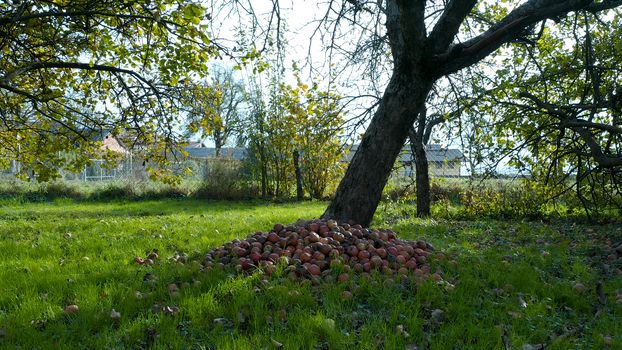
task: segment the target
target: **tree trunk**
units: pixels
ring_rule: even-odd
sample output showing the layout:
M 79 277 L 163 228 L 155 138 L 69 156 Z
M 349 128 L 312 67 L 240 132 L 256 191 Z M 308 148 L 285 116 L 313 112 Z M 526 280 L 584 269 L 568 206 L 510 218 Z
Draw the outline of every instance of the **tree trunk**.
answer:
M 264 154 L 263 145 L 262 146 L 259 142 L 258 144 L 259 162 L 260 166 L 261 182 L 261 186 L 262 198 L 265 199 L 268 197 L 267 192 L 267 175 L 266 162 Z
M 267 199 L 268 195 L 267 190 L 267 170 L 265 164 L 262 163 L 261 168 L 261 185 L 262 197 L 263 199 Z
M 220 157 L 221 149 L 223 145 L 223 141 L 219 131 L 214 131 L 215 151 L 215 157 Z
M 418 75 L 411 72 L 401 74 L 397 72 L 392 78 L 373 118 L 345 174 L 338 187 L 334 198 L 324 213 L 322 217 L 335 219 L 341 221 L 351 221 L 364 225 L 369 225 L 380 201 L 383 189 L 387 181 L 395 161 L 407 137 L 410 129 L 424 104 L 432 85 L 432 81 L 423 79 Z
M 304 193 L 302 183 L 302 172 L 299 163 L 299 154 L 298 150 L 294 150 L 293 153 L 293 159 L 295 171 L 296 181 L 296 188 L 297 200 L 301 201 L 302 199 L 303 201 Z
M 425 146 L 422 138 L 418 137 L 419 136 L 412 127 L 409 133 L 412 154 L 413 153 L 414 157 L 416 176 L 416 193 L 417 215 L 420 217 L 426 217 L 430 216 L 430 186 L 429 171 L 427 157 L 425 150 Z

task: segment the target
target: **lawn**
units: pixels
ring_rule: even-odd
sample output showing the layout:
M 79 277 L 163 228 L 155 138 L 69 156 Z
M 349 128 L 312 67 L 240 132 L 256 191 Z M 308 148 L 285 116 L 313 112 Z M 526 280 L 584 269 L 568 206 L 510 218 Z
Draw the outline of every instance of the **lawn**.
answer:
M 373 226 L 392 228 L 403 238 L 427 240 L 454 260 L 433 261 L 432 267 L 444 270 L 444 281 L 415 284 L 406 279 L 379 276 L 342 283 L 314 285 L 277 276 L 265 278 L 258 273 L 244 278 L 229 271 L 199 272 L 202 253 L 227 241 L 298 219 L 318 217 L 327 204 L 320 202 L 274 204 L 269 202 L 213 202 L 184 199 L 152 201 L 100 203 L 65 200 L 43 203 L 0 202 L 0 348 L 233 349 L 283 348 L 288 349 L 535 349 L 544 344 L 547 349 L 622 348 L 622 299 L 615 298 L 622 289 L 622 278 L 615 270 L 622 267 L 622 259 L 609 257 L 613 246 L 622 242 L 621 225 L 581 225 L 562 222 L 425 220 L 393 217 L 382 205 Z M 156 248 L 162 257 L 152 266 L 136 265 L 134 257 L 143 255 Z M 62 310 L 69 304 L 79 305 L 79 312 L 67 316 Z M 167 286 L 174 282 L 182 287 L 179 293 L 170 293 Z M 169 261 L 173 255 L 188 257 L 185 263 Z M 347 289 L 355 298 L 343 301 L 340 294 Z M 121 314 L 118 320 L 110 318 L 113 309 Z M 574 288 L 578 282 L 586 287 L 583 292 Z M 599 297 L 600 284 L 604 298 Z

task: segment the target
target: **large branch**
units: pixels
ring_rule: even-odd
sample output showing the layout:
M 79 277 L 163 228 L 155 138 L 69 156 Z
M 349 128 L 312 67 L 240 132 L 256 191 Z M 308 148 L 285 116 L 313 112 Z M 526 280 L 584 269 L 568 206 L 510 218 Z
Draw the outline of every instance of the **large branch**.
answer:
M 622 156 L 612 157 L 605 154 L 602 150 L 602 148 L 595 139 L 592 133 L 590 133 L 587 129 L 579 127 L 581 128 L 573 128 L 584 140 L 589 147 L 592 158 L 601 166 L 605 168 L 622 167 Z
M 74 69 L 87 70 L 102 71 L 114 73 L 121 73 L 129 75 L 146 84 L 154 91 L 157 93 L 159 90 L 153 83 L 134 71 L 127 69 L 105 65 L 77 62 L 39 62 L 31 64 L 19 68 L 5 74 L 0 80 L 3 85 L 7 85 L 18 76 L 28 72 L 43 69 Z
M 506 17 L 492 26 L 484 33 L 463 43 L 451 45 L 444 53 L 432 56 L 429 63 L 429 67 L 441 67 L 436 70 L 436 75 L 440 77 L 454 72 L 478 62 L 496 50 L 502 45 L 518 38 L 522 35 L 525 28 L 547 19 L 557 19 L 565 16 L 570 12 L 581 10 L 596 12 L 614 8 L 622 5 L 622 0 L 607 0 L 596 3 L 592 0 L 568 0 L 564 1 L 552 0 L 530 0 L 509 13 Z
M 430 116 L 434 118 L 428 121 L 423 134 L 423 143 L 427 145 L 431 136 L 432 131 L 435 126 L 442 123 L 446 120 L 443 116 L 435 115 Z
M 25 22 L 32 19 L 46 18 L 50 17 L 61 18 L 89 17 L 93 16 L 110 17 L 128 19 L 139 19 L 150 20 L 156 22 L 162 21 L 162 19 L 155 16 L 142 15 L 138 14 L 111 13 L 103 11 L 93 11 L 86 10 L 82 11 L 68 11 L 66 12 L 52 11 L 33 13 L 27 15 L 15 16 L 7 16 L 0 19 L 0 25 L 6 25 L 12 23 Z M 169 21 L 163 21 L 164 23 L 176 25 L 176 23 Z
M 399 67 L 411 64 L 416 61 L 421 57 L 421 47 L 412 46 L 424 42 L 426 32 L 424 24 L 425 8 L 425 0 L 387 0 L 386 11 L 386 23 L 387 33 L 395 65 Z M 404 52 L 408 53 L 407 58 L 402 55 Z M 403 67 L 400 69 L 410 70 Z
M 445 7 L 445 9 L 426 40 L 426 46 L 434 54 L 444 52 L 453 41 L 461 25 L 466 17 L 477 3 L 477 0 L 451 0 Z
M 563 124 L 572 127 L 580 127 L 584 128 L 595 129 L 603 131 L 607 131 L 613 133 L 622 135 L 622 127 L 615 125 L 593 122 L 587 120 L 579 119 L 568 121 Z

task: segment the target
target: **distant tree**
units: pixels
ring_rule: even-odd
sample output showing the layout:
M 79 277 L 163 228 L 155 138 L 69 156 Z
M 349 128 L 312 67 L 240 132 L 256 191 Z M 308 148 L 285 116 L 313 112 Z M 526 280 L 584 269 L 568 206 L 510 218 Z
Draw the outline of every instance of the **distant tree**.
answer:
M 296 85 L 282 83 L 280 79 L 271 79 L 269 87 L 262 88 L 255 84 L 249 91 L 249 99 L 247 103 L 251 108 L 245 129 L 247 130 L 246 138 L 251 150 L 251 158 L 261 177 L 263 195 L 286 196 L 290 194 L 294 185 L 302 187 L 297 189 L 297 195 L 304 191 L 314 198 L 323 198 L 331 185 L 340 178 L 344 169 L 341 134 L 342 136 L 343 112 L 340 102 L 340 96 L 333 91 L 322 89 L 317 83 L 305 84 L 294 68 Z M 265 90 L 270 91 L 270 96 L 265 96 Z
M 199 84 L 192 89 L 188 90 L 187 99 L 188 107 L 188 128 L 193 133 L 200 132 L 203 137 L 208 136 L 214 140 L 216 156 L 220 156 L 220 151 L 232 138 L 242 131 L 241 127 L 243 120 L 244 85 L 241 80 L 236 79 L 234 69 L 221 66 L 215 66 L 210 70 L 211 82 L 204 84 Z
M 300 163 L 301 182 L 304 189 L 313 198 L 319 199 L 324 197 L 329 186 L 341 178 L 345 169 L 344 157 L 341 137 L 344 132 L 342 128 L 343 122 L 343 113 L 340 103 L 341 97 L 333 90 L 322 90 L 316 82 L 312 82 L 310 86 L 304 83 L 295 69 L 296 85 L 280 84 L 281 93 L 279 102 L 285 109 L 284 119 L 291 131 L 291 146 L 300 156 Z

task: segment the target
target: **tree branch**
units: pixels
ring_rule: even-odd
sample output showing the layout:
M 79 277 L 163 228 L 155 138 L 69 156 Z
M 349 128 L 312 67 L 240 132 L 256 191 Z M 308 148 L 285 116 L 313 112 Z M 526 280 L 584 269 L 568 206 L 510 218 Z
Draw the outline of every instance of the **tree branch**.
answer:
M 477 0 L 451 0 L 446 6 L 441 16 L 438 20 L 430 34 L 426 40 L 426 47 L 436 54 L 445 51 L 452 42 L 460 27 L 466 17 L 477 3 Z
M 437 125 L 444 122 L 445 118 L 442 116 L 438 116 L 432 115 L 433 119 L 429 121 L 428 122 L 425 128 L 425 130 L 423 136 L 423 143 L 427 145 L 429 141 L 432 131 L 433 128 Z
M 622 132 L 622 128 L 614 125 L 608 125 L 581 120 L 569 115 L 550 103 L 545 102 L 530 93 L 524 92 L 519 95 L 526 98 L 534 102 L 537 106 L 543 109 L 560 120 L 561 124 L 559 125 L 568 127 L 575 131 L 585 142 L 589 149 L 591 157 L 603 168 L 610 168 L 622 166 L 622 155 L 618 156 L 610 156 L 604 153 L 601 146 L 596 140 L 588 128 L 595 128 L 603 130 L 607 130 L 616 133 Z
M 503 19 L 495 24 L 482 34 L 463 43 L 451 45 L 444 53 L 431 56 L 427 66 L 436 67 L 436 76 L 444 76 L 476 63 L 493 52 L 504 44 L 516 39 L 522 35 L 524 29 L 531 25 L 547 19 L 558 19 L 570 12 L 584 9 L 593 12 L 598 12 L 617 7 L 622 5 L 622 0 L 613 0 L 605 1 L 595 4 L 593 0 L 573 0 L 563 1 L 541 0 L 530 0 L 511 12 Z
M 122 68 L 105 65 L 87 63 L 77 62 L 39 62 L 31 64 L 19 68 L 5 74 L 4 77 L 0 78 L 1 86 L 5 86 L 18 76 L 25 73 L 36 70 L 53 68 L 64 69 L 76 69 L 87 70 L 102 71 L 127 74 L 148 85 L 151 89 L 157 93 L 159 90 L 155 85 L 139 74 L 131 70 Z
M 144 19 L 178 26 L 179 24 L 169 21 L 163 21 L 162 19 L 152 16 L 134 14 L 112 13 L 101 11 L 79 11 L 65 12 L 49 11 L 47 12 L 43 12 L 20 16 L 0 18 L 0 25 L 6 25 L 12 23 L 24 22 L 33 19 L 52 17 L 66 18 L 85 17 L 97 16 L 121 18 L 126 19 Z

